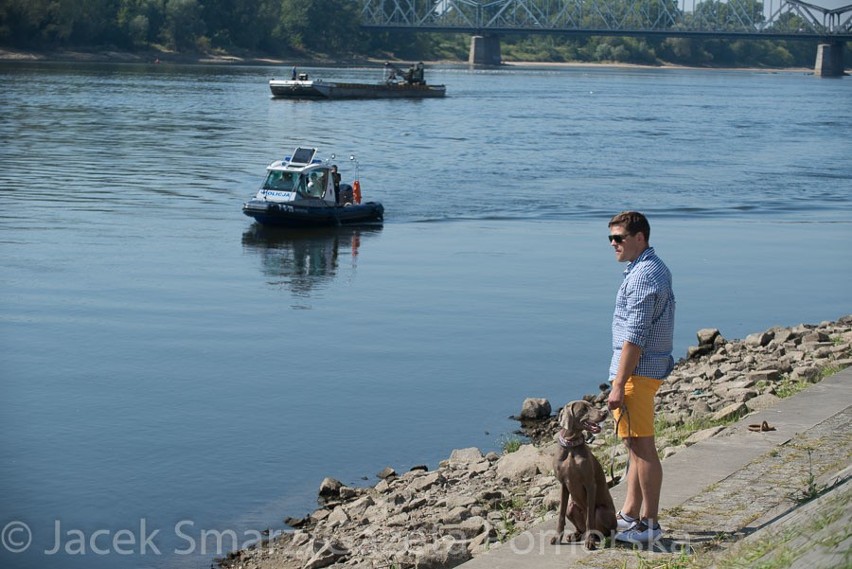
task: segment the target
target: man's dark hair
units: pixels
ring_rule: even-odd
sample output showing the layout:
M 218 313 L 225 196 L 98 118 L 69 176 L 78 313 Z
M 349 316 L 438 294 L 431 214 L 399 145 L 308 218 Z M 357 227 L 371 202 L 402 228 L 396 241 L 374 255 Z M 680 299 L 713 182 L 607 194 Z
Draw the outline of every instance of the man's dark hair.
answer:
M 617 226 L 623 226 L 629 234 L 643 233 L 647 243 L 650 238 L 650 226 L 648 221 L 644 215 L 638 212 L 632 211 L 624 211 L 614 216 L 610 221 L 608 227 Z

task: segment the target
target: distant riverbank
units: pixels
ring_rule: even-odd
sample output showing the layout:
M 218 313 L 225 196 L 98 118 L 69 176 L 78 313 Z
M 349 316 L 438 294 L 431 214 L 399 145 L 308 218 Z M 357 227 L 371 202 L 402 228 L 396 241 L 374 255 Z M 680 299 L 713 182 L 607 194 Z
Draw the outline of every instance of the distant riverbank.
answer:
M 96 49 L 86 50 L 82 49 L 48 50 L 43 51 L 7 49 L 0 48 L 0 61 L 65 62 L 88 63 L 144 63 L 215 64 L 271 65 L 291 64 L 297 60 L 288 60 L 264 57 L 259 55 L 243 56 L 220 54 L 179 53 L 152 50 L 137 52 L 130 52 L 102 49 Z
M 152 64 L 166 63 L 177 64 L 221 65 L 222 64 L 272 66 L 282 65 L 319 66 L 382 65 L 385 60 L 367 57 L 342 60 L 314 59 L 302 57 L 278 58 L 257 54 L 244 54 L 184 53 L 150 50 L 138 52 L 131 52 L 102 49 L 91 49 L 43 50 L 45 51 L 6 49 L 0 48 L 0 61 L 95 63 L 129 63 Z M 558 62 L 536 61 L 503 61 L 503 65 L 511 67 L 551 67 L 556 68 L 581 67 L 703 69 L 714 69 L 734 71 L 751 71 L 805 73 L 812 73 L 813 69 L 800 67 L 782 68 L 728 67 L 704 67 L 698 68 L 667 63 L 656 65 L 647 65 L 617 62 Z M 430 65 L 466 65 L 467 61 L 453 60 L 426 61 Z

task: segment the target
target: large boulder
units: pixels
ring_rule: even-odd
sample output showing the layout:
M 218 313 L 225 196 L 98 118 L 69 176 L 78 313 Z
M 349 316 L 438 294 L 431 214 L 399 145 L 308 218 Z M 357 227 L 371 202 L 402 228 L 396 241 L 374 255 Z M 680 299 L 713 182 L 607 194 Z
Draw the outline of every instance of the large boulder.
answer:
M 523 403 L 519 418 L 522 420 L 534 420 L 545 419 L 551 415 L 552 410 L 550 402 L 544 398 L 527 398 Z
M 498 477 L 508 479 L 517 479 L 525 477 L 531 477 L 541 473 L 546 473 L 552 470 L 552 457 L 544 454 L 538 448 L 533 445 L 522 445 L 517 451 L 506 454 L 499 459 L 497 463 L 497 473 Z

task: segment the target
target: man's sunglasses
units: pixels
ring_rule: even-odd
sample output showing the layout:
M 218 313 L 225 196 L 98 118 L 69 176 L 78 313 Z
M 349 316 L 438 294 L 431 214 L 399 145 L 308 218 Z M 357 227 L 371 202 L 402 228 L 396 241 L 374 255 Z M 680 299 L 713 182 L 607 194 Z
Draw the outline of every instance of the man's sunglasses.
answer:
M 625 239 L 631 235 L 632 234 L 617 234 L 613 235 L 608 235 L 608 241 L 611 242 L 613 241 L 617 244 L 621 244 Z

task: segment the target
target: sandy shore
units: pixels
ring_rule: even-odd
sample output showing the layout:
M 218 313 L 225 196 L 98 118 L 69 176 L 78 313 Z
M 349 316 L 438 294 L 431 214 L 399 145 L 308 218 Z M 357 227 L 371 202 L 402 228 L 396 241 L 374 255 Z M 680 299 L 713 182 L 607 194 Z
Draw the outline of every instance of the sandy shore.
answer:
M 33 51 L 10 49 L 0 49 L 0 61 L 39 62 L 103 63 L 143 63 L 218 64 L 265 65 L 278 65 L 287 64 L 288 60 L 256 56 L 242 56 L 223 54 L 189 54 L 155 51 L 130 52 L 107 50 L 59 50 Z
M 108 63 L 135 63 L 150 64 L 161 63 L 210 65 L 208 64 L 262 65 L 277 66 L 281 65 L 342 66 L 360 65 L 381 66 L 386 60 L 366 57 L 343 60 L 314 59 L 296 56 L 289 58 L 276 58 L 254 54 L 249 55 L 180 53 L 154 50 L 135 52 L 96 49 L 88 50 L 58 50 L 32 51 L 0 48 L 0 61 L 33 62 Z M 789 73 L 814 73 L 812 68 L 768 68 L 746 67 L 739 68 L 719 67 L 694 67 L 671 64 L 647 65 L 614 62 L 610 63 L 569 62 L 504 61 L 502 66 L 522 68 L 603 68 L 626 69 L 691 69 L 752 72 Z M 441 61 L 427 61 L 426 65 L 467 65 L 466 61 L 439 60 Z

